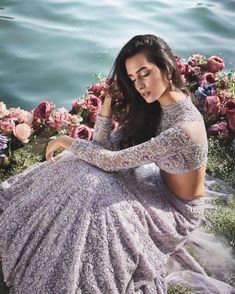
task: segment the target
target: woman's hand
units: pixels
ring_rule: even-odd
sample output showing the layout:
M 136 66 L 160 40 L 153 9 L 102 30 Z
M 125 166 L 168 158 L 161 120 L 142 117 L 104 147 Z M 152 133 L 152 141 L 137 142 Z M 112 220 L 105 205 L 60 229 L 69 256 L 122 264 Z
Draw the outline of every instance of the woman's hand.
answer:
M 74 140 L 74 139 L 68 136 L 64 135 L 63 135 L 49 142 L 46 149 L 46 155 L 45 153 L 46 160 L 53 162 L 54 161 L 54 157 L 53 156 L 55 151 L 56 151 L 61 148 L 65 149 L 69 149 L 71 145 Z

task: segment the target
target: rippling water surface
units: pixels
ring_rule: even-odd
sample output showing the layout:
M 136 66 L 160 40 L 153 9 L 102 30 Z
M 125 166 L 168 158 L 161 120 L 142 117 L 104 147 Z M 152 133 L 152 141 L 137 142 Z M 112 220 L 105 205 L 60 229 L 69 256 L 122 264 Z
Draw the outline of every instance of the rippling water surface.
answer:
M 218 55 L 224 58 L 227 71 L 235 68 L 235 41 L 234 37 L 235 27 L 235 1 L 229 0 L 220 1 L 216 0 L 197 1 L 177 0 L 172 1 L 146 0 L 101 0 L 97 1 L 73 0 L 23 0 L 0 0 L 0 98 L 9 106 L 18 106 L 30 110 L 42 99 L 47 99 L 55 102 L 57 107 L 63 106 L 70 109 L 72 100 L 85 93 L 85 87 L 96 81 L 94 74 L 99 73 L 106 75 L 110 70 L 115 57 L 121 47 L 135 34 L 152 33 L 163 37 L 170 45 L 175 53 L 186 59 L 193 53 L 200 53 L 208 55 Z

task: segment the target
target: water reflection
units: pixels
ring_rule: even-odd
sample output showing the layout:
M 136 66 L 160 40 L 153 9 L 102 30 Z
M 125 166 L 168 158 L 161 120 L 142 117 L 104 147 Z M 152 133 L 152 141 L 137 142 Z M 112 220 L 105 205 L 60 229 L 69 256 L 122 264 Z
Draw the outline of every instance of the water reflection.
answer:
M 15 18 L 12 17 L 0 15 L 0 19 L 5 19 L 12 20 Z M 4 10 L 4 7 L 0 7 L 0 10 Z

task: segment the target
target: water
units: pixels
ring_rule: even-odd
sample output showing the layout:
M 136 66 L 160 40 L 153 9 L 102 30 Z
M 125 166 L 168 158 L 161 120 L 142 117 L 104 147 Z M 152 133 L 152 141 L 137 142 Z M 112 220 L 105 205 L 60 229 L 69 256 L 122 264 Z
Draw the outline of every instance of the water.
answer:
M 72 100 L 85 93 L 86 86 L 97 81 L 94 75 L 100 73 L 107 75 L 110 70 L 115 57 L 121 47 L 135 34 L 152 33 L 163 37 L 170 45 L 175 53 L 186 59 L 193 53 L 200 53 L 208 55 L 218 55 L 225 59 L 227 71 L 235 68 L 235 41 L 234 37 L 235 27 L 235 1 L 229 0 L 220 1 L 212 0 L 198 1 L 176 0 L 172 1 L 156 0 L 101 0 L 97 1 L 67 0 L 17 0 L 0 0 L 0 98 L 10 107 L 19 106 L 30 111 L 40 100 L 45 99 L 55 102 L 57 107 L 63 106 L 70 109 Z

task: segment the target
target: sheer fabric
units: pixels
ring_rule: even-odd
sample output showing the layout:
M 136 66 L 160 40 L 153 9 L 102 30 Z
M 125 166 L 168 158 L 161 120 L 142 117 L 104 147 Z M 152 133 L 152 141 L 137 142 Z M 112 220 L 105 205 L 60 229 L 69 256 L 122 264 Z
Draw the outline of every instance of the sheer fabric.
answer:
M 54 293 L 67 294 L 102 294 L 106 293 L 119 294 L 135 293 L 156 294 L 167 294 L 165 274 L 165 266 L 169 256 L 184 243 L 189 234 L 198 226 L 204 209 L 204 197 L 190 201 L 183 201 L 170 192 L 162 180 L 157 165 L 166 170 L 177 173 L 197 167 L 206 161 L 206 146 L 193 141 L 192 132 L 186 133 L 183 125 L 176 125 L 177 122 L 201 121 L 201 117 L 190 101 L 185 98 L 181 102 L 165 108 L 161 120 L 161 132 L 145 143 L 122 150 L 118 146 L 123 135 L 121 127 L 111 134 L 111 119 L 98 118 L 95 126 L 94 141 L 76 140 L 69 150 L 55 157 L 55 163 L 44 162 L 34 166 L 0 184 L 0 251 L 5 281 L 10 287 L 10 294 L 50 294 Z
M 160 127 L 160 134 L 143 143 L 126 149 L 120 150 L 119 145 L 124 133 L 124 127 L 120 126 L 115 132 L 111 133 L 112 122 L 112 118 L 98 116 L 94 130 L 94 141 L 92 142 L 80 139 L 75 140 L 70 149 L 77 157 L 106 171 L 116 171 L 124 169 L 134 168 L 142 165 L 155 162 L 158 167 L 163 170 L 173 174 L 177 174 L 184 173 L 188 171 L 196 169 L 206 164 L 208 151 L 206 130 L 202 116 L 192 103 L 190 97 L 185 97 L 184 99 L 170 105 L 162 107 L 163 112 Z

